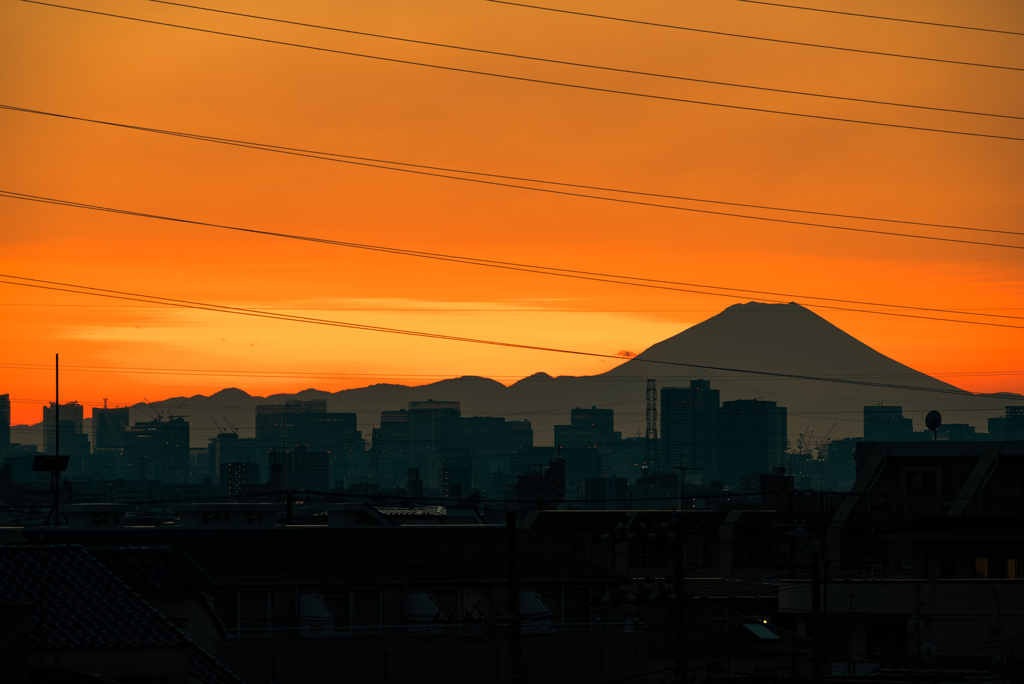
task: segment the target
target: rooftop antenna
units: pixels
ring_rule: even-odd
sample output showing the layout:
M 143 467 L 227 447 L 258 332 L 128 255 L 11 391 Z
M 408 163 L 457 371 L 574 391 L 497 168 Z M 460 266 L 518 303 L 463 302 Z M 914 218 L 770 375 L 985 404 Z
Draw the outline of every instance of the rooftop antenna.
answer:
M 52 525 L 60 525 L 59 504 L 60 489 L 59 484 L 59 473 L 67 470 L 69 457 L 60 455 L 59 440 L 60 429 L 59 416 L 59 354 L 55 354 L 55 399 L 54 406 L 55 434 L 54 455 L 35 456 L 32 469 L 35 472 L 50 472 L 50 488 L 53 499 L 52 507 L 43 525 L 50 525 L 52 520 Z

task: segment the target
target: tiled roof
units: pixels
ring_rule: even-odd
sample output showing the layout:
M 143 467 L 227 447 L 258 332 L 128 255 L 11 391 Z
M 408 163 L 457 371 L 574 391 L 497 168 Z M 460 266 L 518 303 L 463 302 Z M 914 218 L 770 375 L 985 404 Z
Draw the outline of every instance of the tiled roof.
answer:
M 0 601 L 37 601 L 37 623 L 29 635 L 33 644 L 55 649 L 74 648 L 124 648 L 178 645 L 186 638 L 169 621 L 140 598 L 82 547 L 59 545 L 22 545 L 18 546 L 0 546 Z
M 203 684 L 241 684 L 241 680 L 189 639 L 162 615 L 138 595 L 85 548 L 77 545 L 24 545 L 0 545 L 0 603 L 9 606 L 32 604 L 35 612 L 35 623 L 29 632 L 30 646 L 52 649 L 89 649 L 187 646 L 189 653 L 189 678 Z M 170 551 L 165 549 L 132 549 L 130 555 L 158 557 Z
M 176 546 L 188 553 L 220 586 L 242 583 L 270 584 L 279 583 L 338 584 L 371 582 L 378 584 L 446 581 L 472 583 L 503 582 L 507 580 L 507 543 L 505 526 L 473 525 L 421 525 L 391 528 L 333 528 L 319 526 L 260 529 L 220 530 L 176 528 L 46 532 L 47 538 L 72 541 L 88 546 Z M 527 531 L 517 530 L 520 559 L 520 580 L 526 582 L 620 582 L 619 574 Z M 35 533 L 26 530 L 25 536 L 32 540 Z
M 142 594 L 150 590 L 168 591 L 179 590 L 210 591 L 216 588 L 216 583 L 186 554 L 177 548 L 166 546 L 140 547 L 125 546 L 113 547 L 92 547 L 88 551 L 137 592 Z

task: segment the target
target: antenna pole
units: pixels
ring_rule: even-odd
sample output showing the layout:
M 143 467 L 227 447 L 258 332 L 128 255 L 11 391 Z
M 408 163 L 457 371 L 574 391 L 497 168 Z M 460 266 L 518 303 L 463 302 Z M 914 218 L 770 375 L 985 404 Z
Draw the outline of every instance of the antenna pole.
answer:
M 54 525 L 60 525 L 59 506 L 59 499 L 60 495 L 59 482 L 59 472 L 55 463 L 50 476 L 50 486 L 53 502 L 51 511 L 47 518 L 48 523 L 52 515 Z M 59 417 L 59 353 L 55 355 L 55 392 L 54 415 L 55 428 L 54 455 L 58 461 L 60 452 L 59 443 L 60 426 Z

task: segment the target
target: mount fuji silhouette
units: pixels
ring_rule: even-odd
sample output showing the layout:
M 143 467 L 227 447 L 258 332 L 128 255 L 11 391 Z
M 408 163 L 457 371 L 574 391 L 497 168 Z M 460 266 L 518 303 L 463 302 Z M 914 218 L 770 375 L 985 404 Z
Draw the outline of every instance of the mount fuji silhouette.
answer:
M 690 380 L 702 378 L 721 391 L 722 400 L 761 398 L 788 408 L 790 441 L 809 426 L 819 437 L 832 427 L 831 438 L 862 436 L 863 406 L 883 403 L 903 406 L 904 415 L 914 419 L 916 430 L 924 430 L 924 415 L 935 408 L 942 413 L 944 423 L 969 423 L 985 432 L 989 416 L 1002 415 L 1004 406 L 1024 399 L 1021 395 L 981 396 L 943 393 L 957 388 L 881 354 L 798 303 L 770 304 L 752 302 L 736 305 L 649 348 L 615 368 L 601 375 L 552 377 L 540 372 L 508 386 L 486 378 L 468 376 L 417 386 L 381 384 L 335 392 L 308 389 L 295 393 L 256 398 L 238 389 L 226 389 L 209 396 L 178 397 L 133 407 L 131 421 L 150 419 L 156 408 L 189 416 L 193 446 L 204 446 L 218 431 L 211 419 L 225 417 L 239 428 L 240 436 L 254 436 L 254 406 L 259 403 L 276 403 L 291 399 L 323 399 L 331 411 L 355 411 L 364 436 L 379 422 L 379 411 L 403 408 L 409 402 L 429 399 L 462 401 L 462 415 L 499 415 L 511 420 L 531 420 L 537 445 L 553 444 L 553 425 L 568 423 L 571 408 L 596 406 L 615 409 L 616 427 L 625 437 L 644 432 L 646 379 L 656 378 L 658 386 L 687 386 Z

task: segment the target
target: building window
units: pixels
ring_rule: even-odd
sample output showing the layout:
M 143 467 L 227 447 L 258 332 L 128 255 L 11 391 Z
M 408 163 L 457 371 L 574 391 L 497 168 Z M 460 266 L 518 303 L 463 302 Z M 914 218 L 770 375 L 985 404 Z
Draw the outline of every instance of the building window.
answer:
M 362 588 L 336 592 L 326 593 L 323 598 L 323 603 L 334 616 L 335 631 L 345 633 L 356 631 L 379 630 L 382 623 L 382 613 L 381 590 L 377 588 Z
M 1020 558 L 1007 558 L 1005 564 L 1005 578 L 1010 579 L 1022 579 L 1022 564 Z
M 988 557 L 976 557 L 974 563 L 974 578 L 979 579 L 987 579 L 989 576 L 988 561 Z

